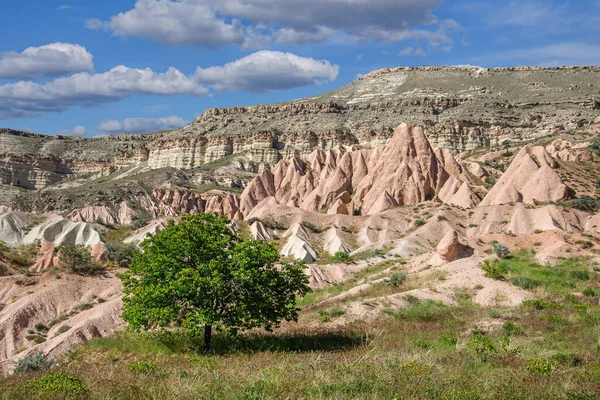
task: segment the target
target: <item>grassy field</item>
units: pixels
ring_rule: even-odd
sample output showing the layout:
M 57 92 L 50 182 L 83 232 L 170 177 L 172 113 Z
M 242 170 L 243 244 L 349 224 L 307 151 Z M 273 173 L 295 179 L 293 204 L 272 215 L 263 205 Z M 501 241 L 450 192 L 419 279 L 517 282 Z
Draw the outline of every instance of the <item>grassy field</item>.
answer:
M 600 291 L 598 266 L 587 259 L 577 258 L 565 260 L 555 268 L 537 265 L 529 252 L 521 251 L 510 258 L 489 263 L 497 273 L 496 278 L 513 282 L 532 291 L 532 299 L 517 308 L 486 308 L 472 304 L 469 292 L 463 291 L 455 307 L 411 298 L 409 308 L 386 310 L 373 320 L 334 324 L 341 314 L 333 309 L 327 311 L 327 318 L 319 319 L 318 307 L 313 303 L 339 289 L 301 300 L 304 309 L 300 324 L 289 324 L 274 333 L 250 332 L 235 338 L 217 334 L 213 351 L 208 354 L 199 349 L 202 342 L 180 333 L 150 334 L 122 333 L 112 337 L 94 340 L 72 351 L 49 371 L 17 373 L 0 381 L 0 399 L 59 398 L 130 399 L 409 399 L 598 399 L 600 392 Z M 301 321 L 328 320 L 308 326 Z

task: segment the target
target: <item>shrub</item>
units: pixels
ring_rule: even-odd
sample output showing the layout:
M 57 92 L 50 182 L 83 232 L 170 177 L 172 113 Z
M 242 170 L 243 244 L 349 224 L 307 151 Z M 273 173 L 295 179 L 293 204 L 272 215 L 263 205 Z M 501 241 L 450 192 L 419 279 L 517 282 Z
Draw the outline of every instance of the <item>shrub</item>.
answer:
M 513 323 L 509 321 L 508 321 L 503 324 L 502 332 L 503 330 L 504 335 L 508 336 L 512 336 L 521 335 L 522 331 L 518 326 Z
M 105 256 L 107 261 L 111 263 L 117 267 L 129 267 L 131 263 L 133 256 L 137 250 L 136 246 L 131 244 L 116 243 L 112 242 L 109 242 L 105 244 L 106 251 Z
M 322 233 L 324 230 L 318 227 L 312 223 L 308 221 L 302 221 L 301 224 L 303 226 L 315 233 Z
M 497 354 L 497 351 L 490 338 L 483 331 L 477 330 L 472 333 L 472 337 L 470 343 L 478 358 L 483 361 L 487 361 L 493 355 Z
M 591 241 L 587 241 L 579 240 L 575 242 L 577 243 L 575 244 L 581 245 L 579 246 L 583 249 L 590 249 L 594 247 L 594 245 Z
M 32 398 L 65 399 L 79 399 L 84 397 L 88 394 L 89 390 L 82 379 L 75 375 L 63 371 L 51 373 L 43 378 L 30 380 L 19 387 L 19 392 Z
M 143 374 L 147 375 L 152 373 L 156 371 L 159 367 L 153 362 L 149 362 L 141 361 L 139 362 L 133 362 L 127 365 L 127 368 L 132 372 L 138 374 Z
M 331 320 L 333 318 L 337 318 L 342 316 L 346 313 L 345 312 L 341 307 L 335 307 L 328 311 L 323 309 L 318 310 L 318 313 L 322 322 L 327 322 Z
M 527 309 L 541 310 L 552 309 L 558 309 L 562 308 L 561 304 L 555 301 L 533 300 L 525 300 L 523 303 L 523 307 Z
M 66 332 L 70 329 L 70 326 L 66 324 L 65 324 L 61 326 L 57 329 L 57 335 L 59 335 Z
M 427 222 L 421 219 L 417 219 L 414 223 L 415 226 L 418 227 L 424 226 L 426 223 Z
M 145 227 L 148 223 L 148 221 L 141 219 L 138 219 L 134 220 L 132 225 L 136 230 Z
M 13 370 L 16 373 L 28 372 L 48 370 L 52 365 L 52 361 L 48 360 L 46 354 L 39 352 L 34 355 L 25 357 L 15 362 Z
M 67 245 L 59 247 L 59 258 L 62 265 L 73 272 L 82 275 L 92 275 L 98 273 L 103 269 L 101 265 L 93 261 L 88 247 L 81 245 Z
M 541 286 L 543 285 L 543 282 L 539 280 L 519 275 L 514 277 L 510 279 L 510 282 L 514 285 L 522 288 L 527 290 L 531 290 Z
M 395 288 L 399 288 L 401 286 L 406 282 L 408 275 L 406 272 L 402 271 L 394 274 L 385 282 Z
M 485 277 L 496 280 L 505 280 L 504 271 L 497 263 L 489 260 L 485 260 L 482 268 L 485 273 Z
M 331 261 L 336 262 L 344 263 L 349 261 L 350 260 L 350 256 L 345 252 L 337 252 L 332 256 Z
M 585 211 L 592 212 L 597 212 L 600 208 L 600 198 L 596 197 L 596 198 L 589 197 L 591 196 L 584 195 L 573 201 L 573 208 Z
M 585 288 L 582 292 L 582 294 L 586 297 L 596 297 L 597 295 L 596 291 L 592 288 Z
M 492 248 L 493 253 L 498 257 L 501 258 L 506 258 L 510 256 L 510 250 L 504 245 L 500 243 L 496 242 L 497 243 L 493 243 Z
M 438 339 L 439 342 L 444 344 L 449 345 L 455 346 L 458 342 L 458 338 L 455 332 L 451 332 L 450 331 L 446 332 L 442 332 L 439 338 Z
M 415 340 L 414 339 L 411 343 L 412 346 L 415 347 L 423 349 L 429 349 L 433 347 L 432 343 L 428 341 L 419 339 Z
M 546 358 L 533 358 L 526 361 L 525 368 L 529 373 L 533 373 L 541 375 L 550 375 L 554 370 L 556 368 L 557 362 L 554 360 Z
M 583 357 L 578 354 L 572 353 L 557 353 L 551 357 L 551 360 L 555 361 L 560 364 L 568 366 L 573 367 L 579 366 L 583 364 Z

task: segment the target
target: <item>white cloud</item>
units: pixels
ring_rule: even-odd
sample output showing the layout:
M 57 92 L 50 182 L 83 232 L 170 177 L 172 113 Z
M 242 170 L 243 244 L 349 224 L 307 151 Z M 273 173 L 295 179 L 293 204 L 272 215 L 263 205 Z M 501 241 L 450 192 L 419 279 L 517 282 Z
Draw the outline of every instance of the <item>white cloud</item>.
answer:
M 229 23 L 217 17 L 214 11 L 208 6 L 209 2 L 186 0 L 179 1 L 159 0 L 137 0 L 133 9 L 114 16 L 107 22 L 105 26 L 118 36 L 129 36 L 149 38 L 167 44 L 193 44 L 211 47 L 231 43 L 243 44 L 245 36 L 245 29 L 239 20 L 233 20 Z M 90 20 L 87 25 L 93 29 L 104 25 L 99 20 Z
M 85 24 L 90 29 L 108 29 L 118 36 L 143 37 L 171 45 L 191 44 L 211 47 L 228 44 L 236 44 L 248 49 L 247 38 L 256 34 L 256 28 L 262 31 L 261 36 L 270 35 L 281 44 L 316 43 L 329 41 L 335 36 L 347 36 L 355 39 L 388 42 L 400 41 L 409 38 L 420 37 L 424 40 L 434 40 L 433 46 L 452 41 L 447 33 L 460 27 L 456 21 L 438 21 L 431 13 L 442 4 L 443 0 L 223 0 L 137 0 L 133 8 L 113 16 L 107 21 L 92 19 Z M 414 29 L 424 25 L 432 26 L 431 30 Z M 259 42 L 264 47 L 266 40 Z
M 92 74 L 84 72 L 67 77 L 59 78 L 42 84 L 29 81 L 22 81 L 0 85 L 0 118 L 32 117 L 44 112 L 60 112 L 75 106 L 95 106 L 137 95 L 171 96 L 175 95 L 206 96 L 211 94 L 210 89 L 221 91 L 245 91 L 262 92 L 285 89 L 316 84 L 336 80 L 340 67 L 327 61 L 301 57 L 294 54 L 269 51 L 260 51 L 225 65 L 208 68 L 197 68 L 194 75 L 187 76 L 175 68 L 169 68 L 167 72 L 161 73 L 155 72 L 150 69 L 136 69 L 123 66 L 118 66 L 104 73 Z
M 426 51 L 421 48 L 413 49 L 412 47 L 408 47 L 401 51 L 400 50 L 400 55 L 403 56 L 407 56 L 422 57 L 427 55 Z
M 135 69 L 122 66 L 118 66 L 106 72 L 98 74 L 80 73 L 67 77 L 59 78 L 43 84 L 25 81 L 0 85 L 0 118 L 5 118 L 36 115 L 41 112 L 63 111 L 75 105 L 86 106 L 93 106 L 115 101 L 135 95 L 186 95 L 201 96 L 209 94 L 209 90 L 198 83 L 192 77 L 188 77 L 175 68 L 170 68 L 166 73 L 157 73 L 148 68 L 144 69 Z
M 196 70 L 195 76 L 198 83 L 206 85 L 218 91 L 240 91 L 263 92 L 271 90 L 279 90 L 315 84 L 335 80 L 339 73 L 339 67 L 325 60 L 320 61 L 310 58 L 301 57 L 294 54 L 271 51 L 260 51 L 220 67 L 215 67 L 204 69 L 200 68 Z
M 418 57 L 423 57 L 427 55 L 427 54 L 423 49 L 419 48 L 418 48 L 414 51 L 413 56 Z
M 83 46 L 67 43 L 54 43 L 38 47 L 29 47 L 20 53 L 14 52 L 8 52 L 0 55 L 0 79 L 38 78 L 44 76 L 57 76 L 77 72 L 87 71 L 90 72 L 94 70 L 93 57 Z
M 334 36 L 337 32 L 331 28 L 323 27 L 317 27 L 313 30 L 299 30 L 292 28 L 284 28 L 279 30 L 274 33 L 274 36 L 278 43 L 285 44 L 317 43 L 325 42 Z
M 68 130 L 63 130 L 59 131 L 59 135 L 68 136 L 84 136 L 88 133 L 85 127 L 80 125 L 76 125 L 74 129 Z
M 58 8 L 58 10 L 62 10 L 60 11 L 67 10 L 71 9 L 73 8 L 69 5 L 60 5 Z
M 152 132 L 175 129 L 183 127 L 190 123 L 177 116 L 171 116 L 164 118 L 128 118 L 122 121 L 114 120 L 106 120 L 101 122 L 97 128 L 98 131 L 109 134 L 124 133 L 145 133 Z
M 600 46 L 596 45 L 581 43 L 557 43 L 535 48 L 519 49 L 498 53 L 485 58 L 486 63 L 492 62 L 496 65 L 536 65 L 544 67 L 549 67 L 571 65 L 600 65 Z

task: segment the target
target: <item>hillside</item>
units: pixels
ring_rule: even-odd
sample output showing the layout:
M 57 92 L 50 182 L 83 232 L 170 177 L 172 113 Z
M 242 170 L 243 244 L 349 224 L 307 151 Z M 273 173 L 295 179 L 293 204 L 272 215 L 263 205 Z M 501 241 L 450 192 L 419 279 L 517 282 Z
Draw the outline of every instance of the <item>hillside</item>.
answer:
M 600 390 L 597 321 L 600 316 L 600 134 L 597 68 L 524 68 L 487 70 L 438 67 L 377 71 L 327 95 L 285 104 L 209 111 L 185 129 L 148 135 L 125 135 L 94 139 L 51 137 L 7 130 L 0 133 L 3 184 L 0 188 L 0 370 L 10 375 L 21 364 L 26 370 L 0 379 L 1 398 L 213 398 L 458 399 L 537 398 L 593 399 Z M 297 300 L 299 322 L 285 324 L 271 333 L 256 328 L 235 338 L 218 333 L 213 351 L 200 350 L 199 340 L 176 329 L 146 334 L 124 332 L 121 273 L 128 267 L 137 245 L 185 215 L 212 212 L 226 216 L 232 221 L 227 227 L 242 238 L 272 242 L 283 261 L 303 261 L 312 292 Z M 84 272 L 63 262 L 61 246 L 82 246 Z

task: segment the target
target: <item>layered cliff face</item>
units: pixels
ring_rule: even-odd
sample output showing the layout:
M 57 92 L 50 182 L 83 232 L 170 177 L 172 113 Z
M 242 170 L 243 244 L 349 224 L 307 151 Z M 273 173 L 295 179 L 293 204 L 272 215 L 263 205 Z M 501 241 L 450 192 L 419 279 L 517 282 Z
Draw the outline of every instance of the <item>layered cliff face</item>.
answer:
M 374 148 L 389 141 L 395 127 L 404 122 L 410 122 L 421 127 L 432 146 L 449 149 L 453 153 L 496 145 L 506 141 L 527 140 L 563 131 L 596 129 L 594 123 L 600 115 L 600 67 L 584 67 L 548 69 L 532 68 L 495 69 L 433 67 L 399 68 L 376 71 L 334 92 L 283 104 L 208 110 L 187 127 L 173 131 L 146 135 L 126 135 L 89 139 L 56 136 L 52 137 L 0 129 L 0 176 L 3 183 L 33 189 L 48 187 L 73 177 L 96 177 L 135 167 L 141 170 L 166 168 L 193 169 L 225 159 L 246 171 L 259 172 L 290 156 L 306 157 L 316 149 L 329 150 L 341 145 Z

